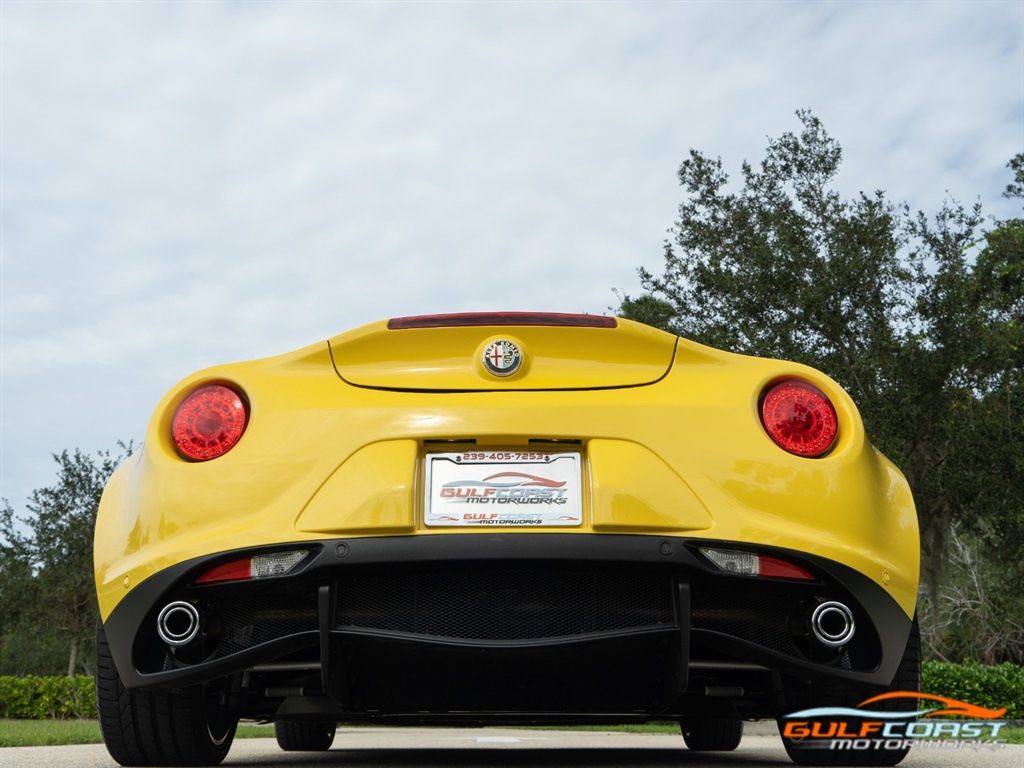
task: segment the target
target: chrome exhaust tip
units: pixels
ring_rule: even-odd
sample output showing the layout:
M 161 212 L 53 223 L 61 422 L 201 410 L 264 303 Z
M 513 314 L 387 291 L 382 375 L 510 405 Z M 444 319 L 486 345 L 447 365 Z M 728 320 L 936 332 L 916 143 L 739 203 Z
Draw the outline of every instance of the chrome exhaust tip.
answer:
M 854 617 L 849 607 L 837 601 L 828 601 L 820 604 L 813 610 L 810 620 L 810 624 L 813 635 L 823 645 L 834 648 L 841 647 L 850 641 L 854 635 L 856 629 Z
M 160 638 L 168 645 L 172 647 L 180 647 L 186 645 L 196 638 L 201 628 L 201 619 L 198 609 L 193 604 L 183 601 L 176 601 L 168 604 L 160 612 L 157 618 L 157 631 Z

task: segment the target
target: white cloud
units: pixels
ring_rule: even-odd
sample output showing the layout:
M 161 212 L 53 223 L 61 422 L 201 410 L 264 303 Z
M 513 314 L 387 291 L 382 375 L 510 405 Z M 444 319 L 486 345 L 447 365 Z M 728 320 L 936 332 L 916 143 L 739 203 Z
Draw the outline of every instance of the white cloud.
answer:
M 0 3 L 2 314 L 2 494 L 16 503 L 50 479 L 39 474 L 39 456 L 77 446 L 90 451 L 142 432 L 149 409 L 178 376 L 221 360 L 278 353 L 374 319 L 412 313 L 492 308 L 603 312 L 613 302 L 612 287 L 637 291 L 636 267 L 660 265 L 661 246 L 680 200 L 674 172 L 691 147 L 722 158 L 734 174 L 742 159 L 759 160 L 767 137 L 798 129 L 793 110 L 809 106 L 844 148 L 843 189 L 879 189 L 918 208 L 934 209 L 946 191 L 969 202 L 980 194 L 990 213 L 1008 216 L 1014 207 L 997 197 L 1009 178 L 1003 166 L 1024 144 L 1024 7 L 1014 0 L 986 2 L 824 3 L 783 2 L 591 3 Z

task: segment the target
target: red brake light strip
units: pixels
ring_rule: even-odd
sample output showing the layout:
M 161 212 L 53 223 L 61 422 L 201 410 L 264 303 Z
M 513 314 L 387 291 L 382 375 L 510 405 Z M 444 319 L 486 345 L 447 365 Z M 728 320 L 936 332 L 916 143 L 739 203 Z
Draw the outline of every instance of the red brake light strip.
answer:
M 607 328 L 617 328 L 617 318 L 605 316 L 580 314 L 513 312 L 497 312 L 495 313 L 461 313 L 428 315 L 393 318 L 388 321 L 388 330 L 397 330 L 427 328 L 479 326 L 557 326 Z

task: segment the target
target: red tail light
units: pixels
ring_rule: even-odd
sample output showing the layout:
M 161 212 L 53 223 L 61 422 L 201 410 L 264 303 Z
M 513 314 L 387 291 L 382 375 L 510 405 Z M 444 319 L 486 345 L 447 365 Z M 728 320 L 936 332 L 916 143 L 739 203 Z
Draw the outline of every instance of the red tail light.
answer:
M 764 428 L 775 443 L 788 452 L 805 457 L 820 457 L 832 448 L 838 433 L 838 425 L 835 409 L 826 395 L 816 387 L 805 382 L 791 380 L 777 383 L 767 389 L 762 398 L 761 407 L 761 417 Z
M 247 406 L 240 393 L 224 385 L 208 385 L 196 389 L 184 399 L 175 412 L 172 423 L 172 437 L 180 453 L 184 458 L 194 461 L 206 461 L 224 455 L 238 442 L 246 428 L 248 416 Z

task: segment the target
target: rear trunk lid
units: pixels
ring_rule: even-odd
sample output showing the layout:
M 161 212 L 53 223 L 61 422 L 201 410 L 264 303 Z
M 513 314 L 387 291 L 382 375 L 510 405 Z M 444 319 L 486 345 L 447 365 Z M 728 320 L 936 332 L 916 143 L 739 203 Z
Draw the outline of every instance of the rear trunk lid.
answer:
M 399 318 L 368 325 L 328 340 L 337 373 L 351 385 L 373 388 L 424 391 L 561 390 L 630 387 L 653 383 L 664 376 L 673 360 L 676 336 L 627 320 L 601 316 L 542 313 L 469 313 Z

